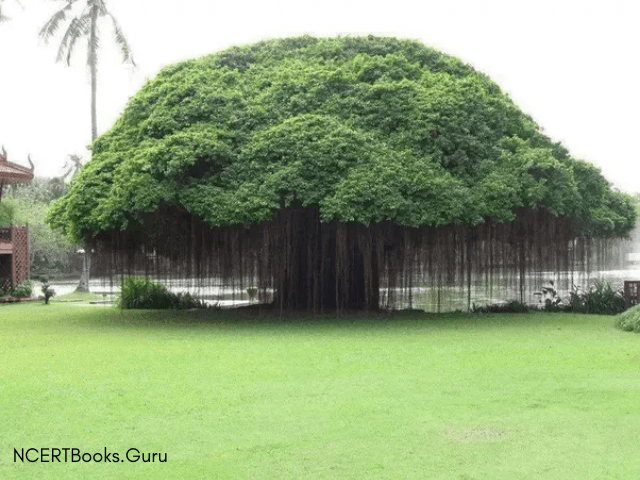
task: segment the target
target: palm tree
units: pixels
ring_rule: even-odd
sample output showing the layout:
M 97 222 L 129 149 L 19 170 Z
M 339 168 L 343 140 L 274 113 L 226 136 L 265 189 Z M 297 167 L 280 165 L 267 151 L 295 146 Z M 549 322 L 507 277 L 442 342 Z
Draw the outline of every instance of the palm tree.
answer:
M 123 62 L 128 62 L 135 65 L 128 42 L 115 18 L 107 9 L 104 0 L 65 0 L 66 4 L 63 8 L 54 14 L 39 32 L 39 36 L 47 42 L 55 35 L 61 23 L 67 20 L 68 15 L 72 13 L 74 5 L 82 3 L 85 5 L 79 14 L 70 19 L 68 26 L 64 34 L 58 50 L 56 61 L 66 60 L 68 66 L 77 41 L 83 38 L 87 39 L 87 64 L 90 70 L 91 84 L 91 98 L 92 142 L 97 138 L 97 122 L 96 105 L 97 83 L 97 65 L 98 61 L 97 54 L 99 43 L 98 19 L 103 16 L 110 19 L 113 27 L 116 44 L 120 47 L 123 57 Z
M 92 142 L 98 137 L 97 126 L 96 98 L 97 94 L 97 72 L 99 37 L 98 20 L 105 17 L 110 20 L 112 25 L 116 44 L 120 47 L 124 63 L 128 62 L 135 66 L 129 45 L 120 27 L 115 18 L 108 10 L 103 0 L 64 0 L 67 4 L 54 14 L 40 30 L 39 35 L 46 43 L 55 35 L 60 25 L 68 20 L 68 24 L 59 46 L 56 61 L 65 61 L 69 65 L 78 40 L 87 39 L 87 64 L 90 70 L 91 92 L 91 138 Z M 90 262 L 89 249 L 85 246 L 84 250 L 83 271 L 77 291 L 89 291 L 89 284 Z M 82 7 L 76 9 L 80 12 L 73 16 L 75 6 Z
M 3 4 L 4 0 L 0 0 L 0 24 L 8 21 L 10 18 L 2 13 Z M 16 4 L 17 3 L 22 6 L 22 4 L 18 1 L 20 0 L 16 0 Z
M 9 17 L 3 15 L 2 10 L 2 5 L 3 1 L 1 0 L 0 1 L 0 23 L 1 23 L 5 22 L 9 20 Z

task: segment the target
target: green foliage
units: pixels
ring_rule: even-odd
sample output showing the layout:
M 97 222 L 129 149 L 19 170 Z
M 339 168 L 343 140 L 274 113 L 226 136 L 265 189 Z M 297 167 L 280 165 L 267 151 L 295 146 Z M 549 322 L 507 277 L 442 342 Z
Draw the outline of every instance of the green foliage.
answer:
M 3 198 L 0 204 L 0 228 L 7 227 L 11 225 L 15 224 L 16 207 L 12 199 L 8 198 Z
M 206 308 L 206 304 L 196 299 L 188 293 L 172 293 L 163 285 L 146 278 L 127 277 L 123 279 L 121 286 L 121 294 L 116 304 L 122 309 L 175 309 Z
M 28 225 L 30 240 L 30 260 L 31 274 L 33 275 L 69 272 L 71 268 L 71 260 L 76 248 L 62 232 L 53 230 L 45 221 L 46 214 L 52 201 L 60 197 L 66 193 L 67 187 L 62 177 L 58 177 L 50 179 L 36 178 L 29 184 L 13 186 L 7 192 L 8 196 L 2 199 L 0 206 L 0 227 L 7 224 L 3 219 L 3 209 L 7 207 L 12 214 L 6 215 L 12 219 L 7 223 L 22 226 Z
M 34 286 L 33 282 L 27 280 L 14 287 L 12 294 L 13 297 L 20 298 L 30 298 L 33 293 Z
M 564 300 L 559 296 L 552 280 L 548 286 L 544 287 L 536 294 L 540 296 L 541 309 L 551 312 L 558 312 L 562 311 L 569 312 L 591 314 L 616 315 L 624 311 L 625 307 L 623 292 L 621 288 L 616 289 L 609 282 L 603 281 L 594 282 L 589 288 L 585 290 L 575 285 L 569 293 L 569 298 Z
M 621 313 L 616 316 L 615 325 L 618 328 L 624 331 L 629 331 L 633 332 L 640 333 L 640 305 L 636 305 Z
M 575 285 L 569 293 L 569 298 L 564 300 L 560 297 L 553 280 L 547 285 L 534 294 L 540 298 L 538 307 L 528 305 L 516 300 L 503 303 L 481 306 L 473 305 L 472 312 L 477 313 L 522 313 L 534 310 L 542 310 L 548 312 L 569 312 L 587 314 L 614 315 L 624 311 L 625 305 L 622 289 L 616 289 L 608 282 L 596 282 L 585 291 Z
M 144 278 L 128 277 L 122 280 L 121 289 L 121 293 L 117 303 L 120 308 L 125 309 L 168 309 L 170 305 L 170 295 L 167 289 L 164 285 L 158 284 L 148 279 Z
M 529 307 L 525 304 L 517 300 L 512 300 L 504 303 L 492 304 L 482 306 L 478 306 L 474 304 L 472 308 L 472 313 L 526 313 L 530 311 Z
M 34 275 L 44 272 L 66 272 L 70 270 L 72 256 L 76 248 L 60 231 L 56 231 L 44 222 L 50 204 L 37 198 L 19 197 L 11 200 L 15 209 L 14 224 L 19 225 L 28 225 L 30 240 L 30 262 L 31 270 Z
M 144 228 L 147 215 L 165 204 L 178 206 L 214 226 L 258 223 L 273 218 L 276 211 L 287 206 L 317 207 L 324 222 L 337 219 L 368 224 L 388 220 L 406 226 L 476 225 L 489 219 L 500 222 L 512 221 L 520 208 L 541 209 L 571 221 L 577 234 L 601 237 L 625 236 L 632 230 L 637 214 L 629 197 L 614 191 L 595 166 L 571 158 L 562 146 L 551 141 L 489 78 L 457 60 L 414 41 L 373 37 L 320 39 L 308 37 L 271 40 L 168 66 L 138 92 L 112 129 L 94 142 L 92 159 L 73 182 L 70 192 L 52 206 L 46 220 L 75 241 L 109 230 Z
M 568 159 L 567 161 L 574 173 L 581 201 L 574 222 L 585 235 L 595 237 L 628 237 L 633 228 L 639 215 L 633 196 L 612 190 L 610 184 L 602 176 L 599 168 L 580 160 Z
M 27 184 L 15 185 L 12 186 L 9 193 L 11 197 L 18 199 L 28 199 L 35 203 L 48 203 L 63 196 L 68 190 L 68 186 L 62 177 L 46 178 L 41 178 L 37 177 Z
M 622 288 L 615 289 L 609 282 L 596 282 L 585 291 L 581 291 L 580 287 L 575 287 L 570 293 L 570 298 L 566 310 L 575 312 L 597 314 L 615 315 L 624 311 L 625 307 L 624 294 Z

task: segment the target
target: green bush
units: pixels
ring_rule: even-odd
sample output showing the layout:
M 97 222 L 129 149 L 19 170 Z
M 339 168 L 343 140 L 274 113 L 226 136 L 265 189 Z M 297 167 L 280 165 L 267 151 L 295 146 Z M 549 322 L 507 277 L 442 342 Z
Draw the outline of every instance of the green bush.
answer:
M 13 202 L 10 198 L 5 198 L 0 205 L 0 228 L 7 227 L 13 224 L 15 215 L 16 208 Z
M 624 331 L 632 331 L 640 334 L 640 305 L 636 305 L 621 313 L 616 316 L 615 326 L 620 329 Z
M 588 290 L 584 290 L 579 287 L 574 286 L 566 301 L 559 297 L 553 282 L 535 294 L 541 298 L 538 309 L 550 312 L 569 312 L 591 314 L 615 315 L 625 311 L 625 303 L 622 289 L 616 289 L 608 281 L 594 283 Z M 472 311 L 476 313 L 523 313 L 535 309 L 515 300 L 503 303 L 480 306 L 474 305 Z
M 563 310 L 581 313 L 615 315 L 625 311 L 625 303 L 622 289 L 615 289 L 608 281 L 594 283 L 588 290 L 583 291 L 578 287 L 574 287 L 570 293 L 570 297 L 565 309 Z
M 589 292 L 585 294 L 585 304 L 587 313 L 600 314 L 608 314 L 613 315 L 621 313 L 625 311 L 625 303 L 623 289 L 614 289 L 610 283 L 606 282 L 599 282 L 590 288 Z
M 19 284 L 13 289 L 12 296 L 18 298 L 30 298 L 33 293 L 34 285 L 31 281 L 27 280 Z
M 117 305 L 122 309 L 177 309 L 200 308 L 206 308 L 206 304 L 196 299 L 190 294 L 185 292 L 175 293 L 170 292 L 165 286 L 146 278 L 127 277 L 122 281 L 121 292 Z
M 164 285 L 158 284 L 148 279 L 144 278 L 128 277 L 122 280 L 121 289 L 121 293 L 118 302 L 119 307 L 123 309 L 166 309 L 170 308 L 170 295 L 167 289 Z
M 513 300 L 505 303 L 491 304 L 483 306 L 476 306 L 474 303 L 472 310 L 473 313 L 526 313 L 530 310 L 525 304 L 517 300 Z
M 197 299 L 187 292 L 180 292 L 176 293 L 170 293 L 171 297 L 171 308 L 176 309 L 206 308 L 208 306 L 202 301 Z
M 15 207 L 15 225 L 29 225 L 30 249 L 29 247 L 30 271 L 33 278 L 46 274 L 69 273 L 73 267 L 72 261 L 77 247 L 71 244 L 60 232 L 51 230 L 49 226 L 44 223 L 44 219 L 49 203 L 28 198 L 11 199 Z

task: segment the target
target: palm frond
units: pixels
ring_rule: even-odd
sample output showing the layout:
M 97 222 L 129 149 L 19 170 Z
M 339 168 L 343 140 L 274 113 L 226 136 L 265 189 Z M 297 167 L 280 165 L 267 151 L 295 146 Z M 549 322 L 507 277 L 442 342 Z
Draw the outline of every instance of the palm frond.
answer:
M 62 61 L 62 59 L 66 57 L 67 66 L 68 64 L 69 66 L 76 40 L 86 34 L 86 25 L 84 25 L 83 18 L 74 17 L 71 21 L 64 35 L 59 47 L 56 59 L 57 62 Z
M 2 6 L 3 0 L 0 0 L 0 23 L 3 23 L 8 21 L 12 18 L 7 16 L 2 13 Z M 24 11 L 24 7 L 22 3 L 18 0 L 13 0 L 15 4 L 16 2 Z
M 111 18 L 114 30 L 114 34 L 117 45 L 120 47 L 123 57 L 123 62 L 130 62 L 134 66 L 136 65 L 129 44 L 114 16 L 109 13 L 109 17 Z
M 77 0 L 67 0 L 67 5 L 52 16 L 42 28 L 39 33 L 39 36 L 47 43 L 52 36 L 54 36 L 61 22 L 66 21 L 67 14 L 72 8 L 73 4 Z
M 102 16 L 110 15 L 103 0 L 89 0 L 95 2 L 98 8 L 99 15 Z
M 71 65 L 71 56 L 73 53 L 74 48 L 78 39 L 84 37 L 89 30 L 89 23 L 92 19 L 86 15 L 81 16 L 83 17 L 73 19 L 67 30 L 69 33 L 73 27 L 73 29 L 67 42 L 66 50 L 67 54 L 67 65 Z M 60 61 L 60 54 L 63 50 L 58 50 L 58 57 L 57 61 Z M 62 48 L 62 44 L 60 44 L 60 48 Z
M 13 3 L 17 3 L 24 11 L 25 9 L 25 8 L 21 1 L 19 0 L 12 0 L 15 2 Z M 2 2 L 2 0 L 0 0 L 0 5 Z

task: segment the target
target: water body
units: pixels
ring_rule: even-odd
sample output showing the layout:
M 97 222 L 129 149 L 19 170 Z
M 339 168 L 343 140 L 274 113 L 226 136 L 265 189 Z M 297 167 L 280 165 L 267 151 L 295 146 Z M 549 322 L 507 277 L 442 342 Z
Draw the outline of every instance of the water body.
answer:
M 457 285 L 436 287 L 432 286 L 416 286 L 409 289 L 381 289 L 381 305 L 386 305 L 390 293 L 392 298 L 392 306 L 397 309 L 410 308 L 432 312 L 466 311 L 469 305 L 483 306 L 520 299 L 520 290 L 513 282 L 488 284 L 485 276 L 479 275 L 471 280 L 471 289 L 468 290 L 466 280 Z M 640 266 L 632 266 L 632 268 L 616 270 L 605 270 L 585 273 L 553 272 L 543 272 L 526 275 L 524 302 L 531 306 L 542 305 L 544 298 L 538 294 L 543 287 L 550 287 L 552 282 L 560 299 L 567 299 L 571 290 L 577 287 L 585 291 L 598 282 L 610 282 L 615 289 L 622 289 L 625 280 L 640 280 Z M 241 290 L 239 285 L 213 285 L 209 282 L 205 284 L 197 279 L 163 279 L 161 283 L 165 284 L 172 293 L 188 292 L 210 304 L 225 307 L 245 305 L 252 303 L 245 290 Z M 114 277 L 113 283 L 108 277 L 90 280 L 90 288 L 93 293 L 104 296 L 108 301 L 118 295 L 120 290 L 119 283 Z M 70 294 L 77 288 L 77 281 L 54 282 L 52 286 L 58 295 Z M 270 297 L 274 294 L 270 290 L 265 293 Z

